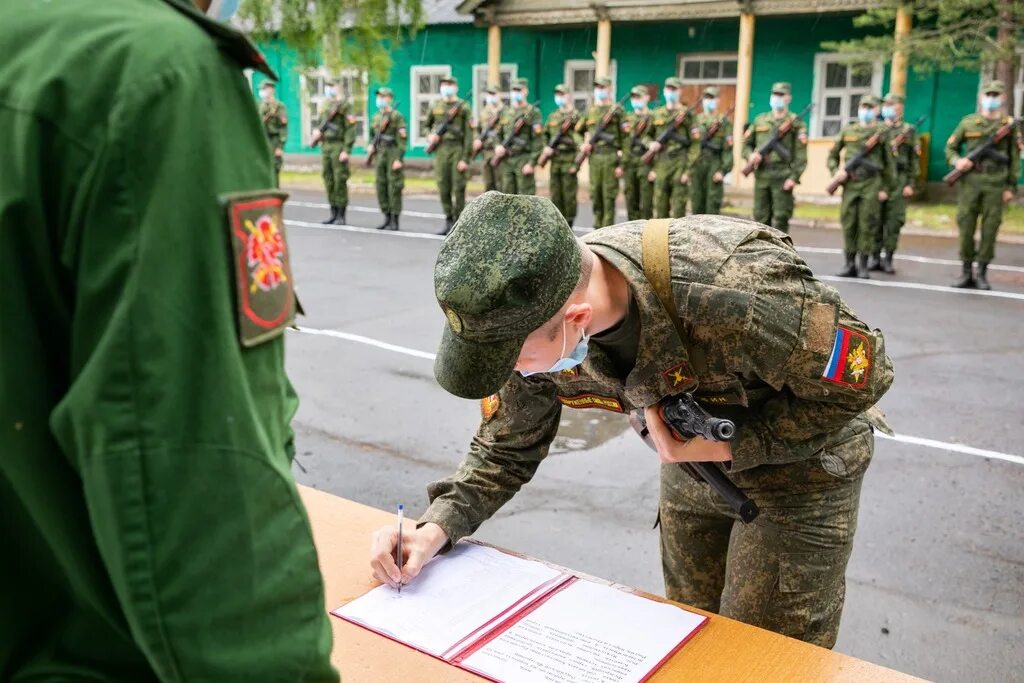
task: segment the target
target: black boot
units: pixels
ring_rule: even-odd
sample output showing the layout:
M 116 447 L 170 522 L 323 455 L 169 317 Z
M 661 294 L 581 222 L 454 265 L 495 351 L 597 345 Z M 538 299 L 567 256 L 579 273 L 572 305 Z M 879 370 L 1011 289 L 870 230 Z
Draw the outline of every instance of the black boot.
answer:
M 338 215 L 338 207 L 332 205 L 330 206 L 331 212 L 330 217 L 322 222 L 322 224 L 330 224 L 334 223 Z
M 391 230 L 395 231 L 399 231 L 399 213 L 395 213 L 391 215 Z
M 437 234 L 444 235 L 448 235 L 451 231 L 455 222 L 451 216 L 445 216 L 445 228 Z
M 383 224 L 379 225 L 376 229 L 381 230 L 386 230 L 391 228 L 392 222 L 392 215 L 389 213 L 384 213 L 385 219 Z
M 862 279 L 869 279 L 870 277 L 868 266 L 868 255 L 865 253 L 858 253 L 856 256 L 856 277 Z
M 991 286 L 987 280 L 987 268 L 988 264 L 984 263 L 977 263 L 976 274 L 975 280 L 976 286 L 979 290 L 992 290 Z
M 835 274 L 840 277 L 852 277 L 856 275 L 856 271 L 854 263 L 854 259 L 855 257 L 853 253 L 845 252 L 845 265 L 843 269 Z
M 870 271 L 883 271 L 882 264 L 879 252 L 875 252 L 870 255 L 867 264 L 867 269 Z
M 887 274 L 895 274 L 893 263 L 894 253 L 890 251 L 883 254 L 881 262 L 881 270 Z
M 975 282 L 972 270 L 972 264 L 969 260 L 962 263 L 962 271 L 961 276 L 950 285 L 955 288 L 971 288 L 975 287 Z
M 338 211 L 336 218 L 333 221 L 334 224 L 342 225 L 346 225 L 346 211 L 345 207 L 338 207 L 337 211 Z

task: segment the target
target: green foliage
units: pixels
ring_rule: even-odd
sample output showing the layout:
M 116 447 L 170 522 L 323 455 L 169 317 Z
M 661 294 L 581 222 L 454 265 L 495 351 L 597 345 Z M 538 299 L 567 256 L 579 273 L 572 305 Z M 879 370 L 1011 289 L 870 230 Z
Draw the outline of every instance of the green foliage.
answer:
M 333 74 L 351 68 L 367 72 L 371 80 L 386 81 L 392 65 L 390 54 L 394 46 L 413 36 L 423 23 L 422 0 L 244 0 L 238 14 L 244 25 L 250 28 L 254 38 L 261 40 L 279 37 L 296 50 L 305 66 L 316 67 L 322 62 Z
M 1024 25 L 1024 3 L 1019 0 L 916 0 L 904 3 L 894 0 L 882 0 L 880 5 L 855 18 L 854 25 L 877 33 L 859 39 L 823 42 L 823 49 L 848 54 L 852 60 L 889 60 L 897 47 L 905 53 L 914 71 L 919 74 L 952 70 L 957 68 L 975 70 L 984 64 L 1014 58 L 1014 42 L 1019 42 L 1021 30 Z M 908 5 L 913 15 L 913 27 L 909 35 L 897 45 L 894 36 L 897 8 L 902 4 Z M 1018 40 L 997 41 L 1001 10 Z

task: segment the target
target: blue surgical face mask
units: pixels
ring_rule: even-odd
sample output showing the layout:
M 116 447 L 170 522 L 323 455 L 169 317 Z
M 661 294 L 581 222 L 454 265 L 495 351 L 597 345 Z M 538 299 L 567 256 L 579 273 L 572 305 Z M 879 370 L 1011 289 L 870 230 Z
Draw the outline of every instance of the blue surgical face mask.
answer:
M 875 114 L 873 109 L 869 108 L 860 108 L 858 112 L 858 119 L 862 125 L 867 125 L 873 123 L 875 120 Z
M 326 97 L 330 98 L 334 98 L 337 93 L 336 88 L 332 86 L 325 86 L 324 91 Z
M 487 105 L 492 106 L 496 105 L 498 102 L 498 96 L 495 94 L 491 94 L 489 93 L 485 95 L 485 101 Z
M 639 98 L 631 98 L 630 103 L 633 110 L 636 111 L 640 110 L 646 107 L 646 103 L 643 99 Z
M 377 96 L 375 100 L 376 107 L 379 109 L 385 108 L 389 103 L 387 98 L 382 96 Z
M 237 11 L 241 0 L 213 0 L 205 13 L 209 17 L 222 22 L 227 22 Z
M 440 87 L 440 95 L 443 97 L 448 98 L 452 97 L 456 94 L 456 90 L 455 86 L 448 84 L 442 84 Z
M 556 94 L 554 97 L 554 101 L 557 107 L 561 108 L 565 106 L 567 100 L 565 95 L 560 94 Z
M 563 344 L 559 359 L 545 373 L 554 373 L 571 369 L 583 363 L 587 355 L 589 338 L 586 334 L 584 329 L 581 339 L 576 345 L 569 356 L 564 356 L 567 340 L 565 323 L 563 320 Z M 520 371 L 520 374 L 525 377 L 540 373 L 529 371 Z
M 894 119 L 896 116 L 896 111 L 894 107 L 890 105 L 884 105 L 881 109 L 881 115 L 883 119 L 888 120 Z
M 703 100 L 703 110 L 707 113 L 712 113 L 716 111 L 717 107 L 717 100 L 713 98 L 708 98 Z
M 779 111 L 784 110 L 786 106 L 785 97 L 781 95 L 772 94 L 770 97 L 770 108 L 774 111 Z
M 518 104 L 523 102 L 525 98 L 525 94 L 521 91 L 517 90 L 513 90 L 510 94 L 510 99 L 512 103 Z
M 595 101 L 602 102 L 608 99 L 609 95 L 608 91 L 603 88 L 595 88 L 593 93 Z
M 677 89 L 663 89 L 663 96 L 666 103 L 674 104 L 674 103 L 678 102 L 679 94 Z
M 1000 96 L 984 96 L 982 99 L 982 107 L 985 111 L 990 112 L 998 110 L 1002 104 Z

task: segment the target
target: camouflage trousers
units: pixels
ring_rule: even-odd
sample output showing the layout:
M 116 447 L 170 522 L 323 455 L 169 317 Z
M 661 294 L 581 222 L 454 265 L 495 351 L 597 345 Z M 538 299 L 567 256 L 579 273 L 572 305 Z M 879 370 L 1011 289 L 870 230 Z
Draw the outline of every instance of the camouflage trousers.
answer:
M 845 597 L 845 573 L 856 527 L 861 483 L 873 452 L 873 434 L 869 425 L 858 418 L 837 432 L 824 450 L 807 460 L 785 465 L 760 467 L 730 476 L 760 508 L 760 517 L 746 525 L 705 483 L 696 481 L 677 465 L 662 465 L 660 510 L 661 552 L 666 593 L 668 598 L 827 648 L 835 644 Z
M 787 233 L 789 229 L 789 221 L 792 216 L 794 208 L 793 191 L 782 190 L 786 178 L 766 175 L 759 172 L 755 177 L 753 204 L 753 220 L 765 224 Z
M 322 147 L 322 175 L 329 204 L 341 208 L 346 208 L 348 201 L 348 193 L 347 182 L 350 175 L 350 167 L 349 162 L 339 162 L 339 156 L 344 149 L 344 144 L 337 142 L 323 142 Z
M 719 170 L 721 164 L 706 160 L 699 160 L 689 168 L 691 209 L 694 214 L 720 214 L 724 193 L 724 180 L 716 182 L 713 177 Z
M 280 173 L 282 169 L 283 165 L 283 156 L 277 156 L 275 153 L 273 160 L 274 176 L 275 179 L 274 183 L 274 187 L 280 188 Z
M 959 191 L 957 219 L 960 241 L 960 257 L 962 261 L 975 261 L 986 264 L 991 262 L 994 256 L 996 238 L 1001 224 L 1006 204 L 1002 200 L 1003 182 L 1001 178 L 985 178 L 979 171 L 965 175 L 960 182 L 961 186 Z M 974 244 L 979 215 L 981 219 L 981 238 L 977 250 Z
M 495 155 L 493 149 L 483 151 L 482 157 L 483 161 L 482 170 L 482 175 L 485 191 L 495 190 L 500 192 L 503 191 L 502 175 L 502 171 L 500 166 L 496 169 L 489 164 Z
M 876 176 L 861 180 L 849 180 L 843 189 L 840 217 L 844 238 L 844 251 L 848 253 L 871 253 L 874 248 L 876 230 L 881 221 L 882 205 L 878 198 L 878 193 L 884 189 L 881 177 Z
M 615 174 L 615 169 L 618 163 L 618 159 L 614 152 L 603 151 L 592 154 L 589 159 L 590 191 L 594 218 L 594 229 L 615 224 L 615 215 L 616 203 L 619 187 L 619 181 Z
M 657 156 L 654 164 L 656 177 L 654 184 L 654 215 L 659 218 L 676 218 L 685 216 L 689 187 L 680 183 L 680 178 L 686 166 L 685 151 L 673 156 L 663 152 Z
M 874 253 L 885 252 L 894 253 L 898 245 L 899 235 L 906 219 L 906 200 L 902 195 L 903 184 L 898 184 L 898 190 L 885 202 L 881 204 L 881 217 L 875 233 Z
M 649 219 L 653 217 L 653 202 L 654 184 L 648 180 L 649 166 L 640 162 L 638 158 L 631 158 L 624 161 L 624 193 L 626 202 L 627 220 Z
M 550 168 L 550 199 L 563 216 L 571 225 L 575 219 L 577 210 L 578 173 L 569 171 L 574 168 L 572 155 L 559 157 L 557 154 L 551 161 Z
M 402 191 L 404 187 L 404 167 L 397 170 L 392 168 L 393 163 L 402 158 L 397 147 L 392 146 L 381 148 L 375 160 L 376 186 L 376 192 L 379 206 L 382 213 L 400 214 L 402 210 Z
M 498 170 L 502 175 L 503 192 L 510 194 L 527 195 L 536 195 L 536 184 L 535 173 L 525 174 L 522 168 L 531 161 L 529 154 L 518 154 L 504 159 Z
M 457 220 L 465 204 L 465 197 L 468 169 L 462 172 L 458 171 L 457 166 L 459 160 L 463 158 L 463 147 L 461 143 L 451 142 L 442 142 L 435 152 L 434 166 L 435 176 L 438 187 L 442 208 L 445 216 Z

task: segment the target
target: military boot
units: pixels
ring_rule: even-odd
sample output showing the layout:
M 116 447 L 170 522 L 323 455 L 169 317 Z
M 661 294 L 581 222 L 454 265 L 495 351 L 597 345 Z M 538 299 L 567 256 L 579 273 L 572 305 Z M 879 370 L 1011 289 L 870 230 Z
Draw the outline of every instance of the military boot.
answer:
M 445 228 L 437 234 L 444 235 L 448 235 L 451 231 L 455 222 L 451 216 L 445 216 Z
M 396 213 L 391 215 L 391 224 L 390 229 L 394 231 L 399 231 L 399 215 L 400 214 Z
M 385 221 L 381 225 L 377 226 L 376 230 L 386 230 L 391 228 L 392 222 L 392 214 L 388 213 L 384 213 Z
M 346 224 L 346 207 L 337 207 L 337 215 L 333 221 L 334 224 L 342 225 Z
M 330 208 L 331 210 L 330 217 L 322 222 L 322 224 L 330 224 L 334 223 L 338 215 L 338 207 L 331 205 Z
M 975 282 L 972 269 L 972 264 L 969 260 L 962 263 L 962 271 L 961 276 L 950 285 L 955 288 L 971 288 L 975 287 Z
M 976 287 L 980 290 L 992 290 L 991 286 L 987 280 L 987 270 L 988 264 L 984 263 L 977 263 L 975 281 Z
M 870 275 L 868 267 L 868 254 L 864 253 L 857 253 L 856 258 L 856 277 L 862 279 L 869 279 Z
M 852 277 L 856 275 L 856 271 L 854 263 L 854 259 L 855 257 L 853 253 L 845 252 L 845 265 L 843 269 L 835 274 L 840 277 Z
M 867 264 L 867 269 L 870 271 L 881 271 L 883 270 L 881 258 L 879 252 L 875 252 L 871 254 Z
M 890 251 L 883 254 L 881 261 L 881 270 L 887 274 L 895 274 L 893 263 L 894 253 Z

